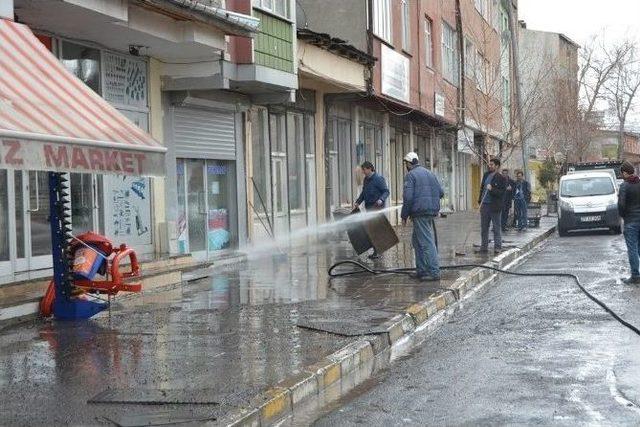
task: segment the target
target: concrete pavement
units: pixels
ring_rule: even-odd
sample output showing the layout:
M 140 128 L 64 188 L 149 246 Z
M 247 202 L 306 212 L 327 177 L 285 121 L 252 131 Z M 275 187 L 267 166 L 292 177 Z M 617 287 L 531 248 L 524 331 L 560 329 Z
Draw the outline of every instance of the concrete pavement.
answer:
M 616 322 L 586 297 L 568 280 L 512 277 L 506 276 L 495 285 L 486 288 L 425 341 L 417 345 L 411 355 L 363 384 L 342 402 L 347 404 L 315 422 L 317 426 L 346 425 L 510 425 L 514 424 L 603 425 L 640 425 L 640 338 Z M 563 239 L 554 238 L 516 270 L 524 272 L 545 270 L 570 271 L 578 275 L 585 286 L 629 322 L 640 326 L 640 287 L 623 285 L 618 279 L 628 273 L 623 238 L 606 234 L 582 234 Z
M 452 292 L 438 290 L 402 276 L 365 276 L 328 280 L 326 270 L 335 260 L 354 257 L 343 236 L 338 240 L 299 244 L 280 254 L 259 257 L 212 271 L 210 277 L 119 302 L 110 313 L 85 323 L 29 323 L 0 332 L 0 389 L 4 397 L 0 417 L 9 424 L 100 424 L 106 422 L 129 425 L 208 420 L 219 423 L 249 414 L 248 420 L 270 421 L 285 413 L 296 399 L 302 399 L 339 380 L 343 373 L 375 356 L 430 316 L 456 301 Z M 460 213 L 438 221 L 442 264 L 488 261 L 471 254 L 477 239 L 477 216 Z M 375 263 L 380 268 L 413 265 L 407 229 L 401 232 L 401 243 Z M 552 219 L 544 222 L 541 229 L 509 234 L 506 240 L 515 246 L 529 246 L 554 224 Z M 447 272 L 439 287 L 458 285 L 460 272 Z M 456 257 L 455 252 L 468 254 L 466 258 Z

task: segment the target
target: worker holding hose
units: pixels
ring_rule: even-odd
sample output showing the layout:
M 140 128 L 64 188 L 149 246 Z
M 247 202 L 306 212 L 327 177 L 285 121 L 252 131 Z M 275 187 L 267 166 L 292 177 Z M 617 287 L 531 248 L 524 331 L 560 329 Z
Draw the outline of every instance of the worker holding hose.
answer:
M 380 210 L 384 208 L 387 199 L 390 193 L 384 177 L 376 172 L 373 164 L 369 161 L 365 161 L 361 166 L 363 172 L 365 177 L 361 194 L 354 203 L 354 210 L 358 209 L 360 204 L 364 202 L 365 208 L 368 211 Z M 374 249 L 373 254 L 368 257 L 371 259 L 376 259 L 380 257 L 375 248 Z
M 413 225 L 412 244 L 414 248 L 416 264 L 416 277 L 423 281 L 440 281 L 440 270 L 434 232 L 434 220 L 440 210 L 440 199 L 445 196 L 442 187 L 434 174 L 419 164 L 418 155 L 414 152 L 410 152 L 404 157 L 403 162 L 408 172 L 405 177 L 403 191 L 403 204 L 401 214 L 402 224 L 406 226 L 408 218 L 412 219 Z

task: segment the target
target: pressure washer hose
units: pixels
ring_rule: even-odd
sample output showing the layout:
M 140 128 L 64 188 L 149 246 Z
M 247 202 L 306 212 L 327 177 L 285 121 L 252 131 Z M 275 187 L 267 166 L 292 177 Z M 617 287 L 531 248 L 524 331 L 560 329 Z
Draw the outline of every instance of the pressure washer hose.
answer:
M 461 264 L 455 265 L 440 266 L 440 270 L 456 270 L 468 268 L 481 268 L 508 275 L 524 277 L 547 277 L 564 278 L 572 279 L 577 286 L 590 300 L 594 302 L 607 312 L 612 317 L 621 324 L 640 336 L 640 329 L 624 320 L 603 302 L 588 291 L 580 282 L 579 278 L 575 274 L 567 273 L 533 272 L 523 273 L 501 269 L 496 267 L 480 264 Z M 328 270 L 328 275 L 332 278 L 347 276 L 364 273 L 368 273 L 376 275 L 383 274 L 411 274 L 416 272 L 416 268 L 376 269 L 372 268 L 361 262 L 353 260 L 345 260 L 334 263 Z M 347 264 L 356 266 L 359 269 L 354 269 L 349 271 L 335 272 L 336 268 Z

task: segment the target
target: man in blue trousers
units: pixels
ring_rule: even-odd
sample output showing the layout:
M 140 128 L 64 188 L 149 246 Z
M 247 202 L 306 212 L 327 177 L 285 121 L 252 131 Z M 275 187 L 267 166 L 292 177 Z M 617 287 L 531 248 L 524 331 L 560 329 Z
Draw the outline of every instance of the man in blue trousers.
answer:
M 424 281 L 440 281 L 440 273 L 437 248 L 435 243 L 434 228 L 434 220 L 440 212 L 440 199 L 444 196 L 444 192 L 438 180 L 434 174 L 419 164 L 419 158 L 415 152 L 410 152 L 402 159 L 408 172 L 405 177 L 403 191 L 403 204 L 401 214 L 402 224 L 406 225 L 408 218 L 412 218 L 413 226 L 412 244 L 414 248 L 417 272 L 416 277 Z

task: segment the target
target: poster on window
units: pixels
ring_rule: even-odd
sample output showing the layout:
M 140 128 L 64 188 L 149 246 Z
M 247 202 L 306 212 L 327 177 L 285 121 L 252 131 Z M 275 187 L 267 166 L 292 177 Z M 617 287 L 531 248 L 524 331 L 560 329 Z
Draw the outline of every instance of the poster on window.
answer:
M 147 245 L 152 243 L 151 230 L 152 225 L 151 220 L 150 179 L 142 177 L 122 176 L 105 176 L 105 192 L 107 212 L 105 225 L 107 234 L 114 239 L 114 243 L 118 244 L 123 243 L 133 246 Z
M 138 107 L 143 108 L 147 107 L 147 66 L 145 62 L 141 60 L 108 52 L 104 52 L 104 98 L 109 102 L 113 104 Z

